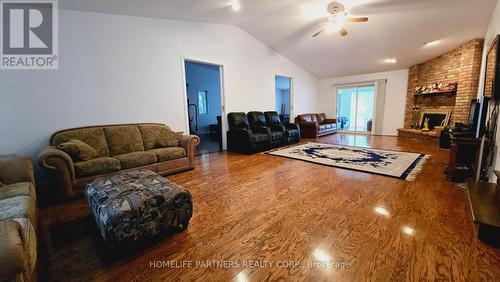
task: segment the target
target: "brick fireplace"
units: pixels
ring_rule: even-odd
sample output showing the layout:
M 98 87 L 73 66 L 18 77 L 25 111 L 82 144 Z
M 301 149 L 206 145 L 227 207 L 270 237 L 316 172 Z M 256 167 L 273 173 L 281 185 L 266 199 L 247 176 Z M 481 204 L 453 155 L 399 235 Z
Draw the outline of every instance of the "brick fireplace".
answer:
M 440 132 L 424 132 L 412 129 L 412 123 L 415 119 L 414 107 L 418 107 L 421 112 L 449 112 L 449 121 L 448 125 L 452 125 L 456 122 L 467 123 L 471 100 L 476 98 L 478 89 L 483 43 L 483 39 L 474 39 L 463 44 L 454 50 L 438 57 L 423 63 L 416 65 L 410 67 L 408 85 L 404 129 L 399 130 L 400 135 L 409 133 L 418 134 L 434 137 L 438 137 Z M 431 95 L 415 95 L 415 88 L 426 86 L 431 84 L 452 85 L 456 87 L 455 91 L 435 93 Z

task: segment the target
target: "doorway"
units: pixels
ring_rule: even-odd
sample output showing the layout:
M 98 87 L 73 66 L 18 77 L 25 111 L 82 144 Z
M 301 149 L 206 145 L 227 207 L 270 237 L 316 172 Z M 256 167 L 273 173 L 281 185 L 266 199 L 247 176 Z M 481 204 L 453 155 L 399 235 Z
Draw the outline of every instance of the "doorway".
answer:
M 275 109 L 278 113 L 282 122 L 286 124 L 290 122 L 291 110 L 291 99 L 292 83 L 292 79 L 288 77 L 281 76 L 275 75 L 275 105 L 276 103 Z
M 373 123 L 375 96 L 376 89 L 374 84 L 368 84 L 370 85 L 352 86 L 341 87 L 337 88 L 337 115 L 340 127 L 341 130 L 354 132 L 367 133 L 371 133 L 374 127 Z
M 190 134 L 199 136 L 200 140 L 198 147 L 198 155 L 221 151 L 222 149 L 222 122 L 221 73 L 221 66 L 185 60 L 184 62 L 185 66 L 186 88 L 188 109 L 187 109 Z

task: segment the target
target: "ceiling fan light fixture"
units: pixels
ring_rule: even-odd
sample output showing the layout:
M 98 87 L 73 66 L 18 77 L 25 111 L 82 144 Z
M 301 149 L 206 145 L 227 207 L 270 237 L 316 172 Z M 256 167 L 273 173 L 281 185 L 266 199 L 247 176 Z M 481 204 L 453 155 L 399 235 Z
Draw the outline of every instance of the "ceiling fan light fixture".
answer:
M 334 32 L 336 29 L 336 27 L 334 23 L 330 21 L 330 22 L 327 23 L 324 28 L 325 32 L 330 34 Z

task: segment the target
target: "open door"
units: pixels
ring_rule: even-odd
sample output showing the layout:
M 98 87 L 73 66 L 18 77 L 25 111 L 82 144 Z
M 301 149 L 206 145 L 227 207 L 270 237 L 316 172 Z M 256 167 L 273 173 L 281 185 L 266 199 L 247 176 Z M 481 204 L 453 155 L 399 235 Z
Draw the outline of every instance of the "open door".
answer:
M 221 151 L 222 149 L 222 125 L 221 70 L 221 66 L 185 60 L 185 70 L 189 128 L 190 134 L 199 136 L 201 141 L 198 147 L 198 154 L 204 154 Z
M 288 77 L 280 76 L 276 75 L 275 78 L 275 100 L 276 106 L 275 110 L 278 112 L 283 123 L 289 123 L 291 114 L 292 88 L 292 79 Z

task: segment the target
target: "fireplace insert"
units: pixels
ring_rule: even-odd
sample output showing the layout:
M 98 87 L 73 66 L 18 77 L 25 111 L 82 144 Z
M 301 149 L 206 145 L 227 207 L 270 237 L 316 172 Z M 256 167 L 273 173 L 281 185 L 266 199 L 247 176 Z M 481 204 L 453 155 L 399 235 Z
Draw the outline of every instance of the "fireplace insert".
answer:
M 421 116 L 420 123 L 420 127 L 423 128 L 425 122 L 428 118 L 428 126 L 430 130 L 432 130 L 437 126 L 447 126 L 449 123 L 450 116 L 451 112 L 449 111 L 423 111 Z

